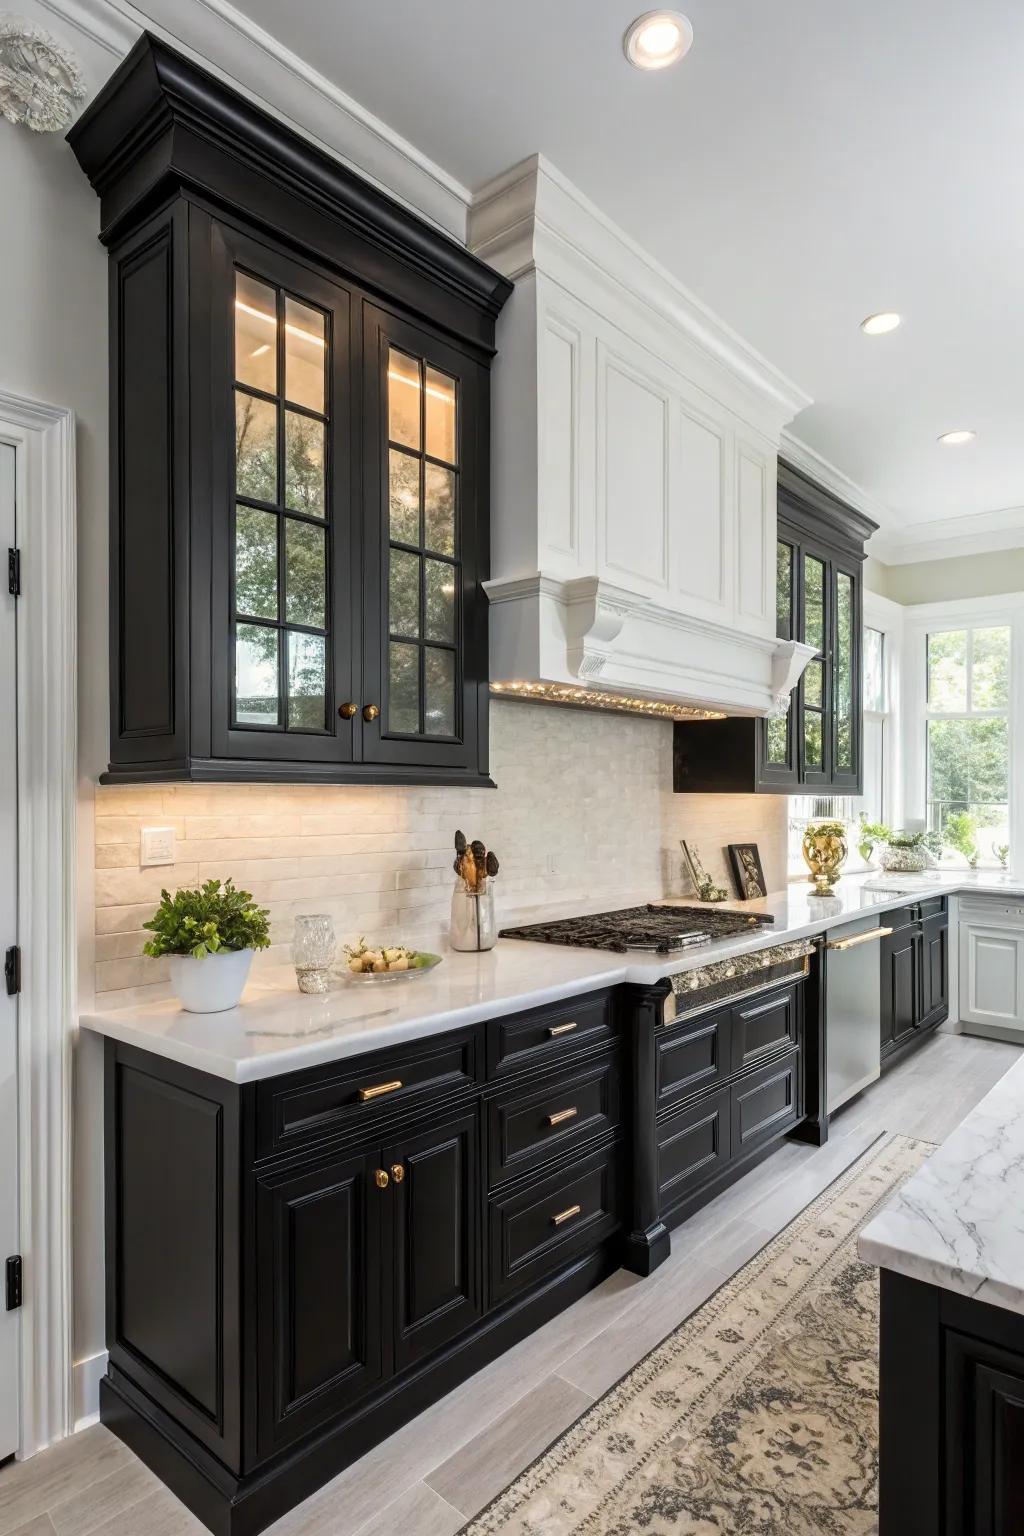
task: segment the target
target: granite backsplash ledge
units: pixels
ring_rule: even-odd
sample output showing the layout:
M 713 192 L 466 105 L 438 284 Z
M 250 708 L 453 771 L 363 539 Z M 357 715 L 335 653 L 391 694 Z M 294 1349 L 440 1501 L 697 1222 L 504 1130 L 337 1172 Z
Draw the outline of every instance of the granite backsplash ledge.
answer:
M 667 722 L 497 701 L 491 707 L 491 764 L 497 789 L 166 785 L 97 788 L 95 812 L 95 986 L 97 1007 L 115 1006 L 167 993 L 165 965 L 142 956 L 143 922 L 151 915 L 161 890 L 231 875 L 270 909 L 273 946 L 256 960 L 258 968 L 287 961 L 294 917 L 301 912 L 328 911 L 342 940 L 364 933 L 384 941 L 438 942 L 446 928 L 452 883 L 452 841 L 456 827 L 483 839 L 502 859 L 496 891 L 502 916 L 540 905 L 606 901 L 611 906 L 687 891 L 678 843 L 682 836 L 698 844 L 711 875 L 731 890 L 724 849 L 729 841 L 757 841 L 770 890 L 785 883 L 786 798 L 672 794 L 672 728 Z M 139 868 L 141 830 L 151 826 L 173 826 L 177 842 L 175 866 Z

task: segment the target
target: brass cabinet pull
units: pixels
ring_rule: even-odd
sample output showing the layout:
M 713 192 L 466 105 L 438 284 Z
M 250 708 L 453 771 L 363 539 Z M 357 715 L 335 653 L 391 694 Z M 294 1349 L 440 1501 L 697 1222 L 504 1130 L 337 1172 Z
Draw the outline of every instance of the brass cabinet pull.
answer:
M 403 1085 L 402 1080 L 393 1080 L 357 1090 L 360 1102 L 366 1102 L 401 1089 Z
M 378 1189 L 386 1189 L 389 1183 L 389 1176 L 386 1170 L 379 1168 L 374 1172 L 375 1183 Z
M 373 704 L 368 704 L 363 707 L 362 712 L 363 718 L 367 723 L 371 723 L 379 717 L 380 713 L 379 705 Z
M 579 1027 L 576 1021 L 549 1027 L 548 1032 L 549 1037 L 556 1037 L 574 1031 Z
M 844 940 L 826 942 L 825 948 L 831 951 L 843 951 L 866 943 L 878 941 L 891 935 L 894 930 L 890 927 L 878 927 Z
M 582 1208 L 580 1204 L 575 1204 L 565 1210 L 552 1216 L 551 1221 L 554 1226 L 558 1227 L 581 1213 Z
M 391 1174 L 395 1184 L 402 1184 L 404 1177 L 404 1166 L 400 1163 L 396 1163 L 391 1166 Z
M 553 1127 L 573 1119 L 578 1115 L 578 1111 L 577 1107 L 573 1106 L 551 1114 L 548 1117 L 548 1125 Z
M 341 718 L 347 720 L 352 720 L 358 711 L 357 705 L 353 702 L 349 701 L 344 703 L 339 706 L 338 713 Z

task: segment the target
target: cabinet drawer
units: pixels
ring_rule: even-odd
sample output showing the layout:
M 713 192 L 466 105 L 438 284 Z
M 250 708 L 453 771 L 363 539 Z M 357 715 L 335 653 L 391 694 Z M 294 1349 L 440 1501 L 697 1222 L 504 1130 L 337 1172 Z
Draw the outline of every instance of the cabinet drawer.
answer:
M 734 1157 L 744 1154 L 761 1144 L 774 1138 L 799 1121 L 802 1115 L 801 1052 L 793 1052 L 787 1057 L 770 1063 L 734 1085 L 731 1091 L 731 1148 Z
M 621 1116 L 620 1099 L 621 1062 L 616 1054 L 582 1068 L 562 1072 L 553 1080 L 547 1075 L 543 1083 L 502 1093 L 487 1104 L 489 1181 L 493 1186 L 618 1125 Z
M 733 1006 L 731 1010 L 732 1071 L 738 1072 L 756 1064 L 764 1058 L 793 1048 L 799 1044 L 799 1013 L 801 996 L 799 984 Z
M 540 1063 L 568 1056 L 581 1048 L 612 1040 L 614 1033 L 614 1013 L 611 993 L 603 992 L 571 998 L 545 1008 L 532 1010 L 491 1021 L 488 1025 L 488 1076 L 500 1076 Z
M 370 1127 L 400 1106 L 467 1088 L 477 1081 L 478 1035 L 472 1030 L 435 1038 L 416 1049 L 407 1047 L 292 1074 L 257 1084 L 257 1158 L 266 1157 L 345 1132 L 356 1132 L 364 1125 Z
M 490 1300 L 492 1304 L 594 1248 L 620 1226 L 622 1201 L 621 1148 L 614 1144 L 582 1157 L 557 1173 L 533 1182 L 512 1194 L 492 1199 L 489 1209 L 489 1250 Z
M 682 1026 L 666 1031 L 658 1037 L 656 1047 L 656 1107 L 659 1111 L 696 1093 L 714 1087 L 731 1073 L 731 1023 L 730 1010 L 725 1008 Z
M 718 1175 L 731 1159 L 731 1091 L 727 1088 L 707 1096 L 666 1118 L 658 1127 L 658 1173 L 659 1213 L 663 1218 L 704 1184 Z

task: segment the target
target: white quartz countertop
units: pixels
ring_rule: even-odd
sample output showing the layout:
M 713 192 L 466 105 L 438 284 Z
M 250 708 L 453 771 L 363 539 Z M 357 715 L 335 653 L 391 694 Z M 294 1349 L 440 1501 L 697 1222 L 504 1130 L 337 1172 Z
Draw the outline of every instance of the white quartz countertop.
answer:
M 1024 897 L 1024 881 L 995 872 L 950 875 L 934 872 L 923 876 L 857 875 L 843 878 L 830 898 L 815 897 L 807 883 L 795 883 L 761 901 L 723 903 L 726 908 L 772 914 L 775 923 L 737 938 L 720 940 L 682 954 L 657 959 L 637 950 L 623 954 L 503 938 L 487 955 L 445 952 L 442 966 L 408 981 L 373 985 L 340 979 L 329 993 L 318 998 L 300 995 L 290 970 L 262 976 L 247 988 L 239 1008 L 213 1015 L 188 1014 L 172 999 L 81 1017 L 82 1027 L 239 1084 L 347 1057 L 625 982 L 644 984 L 697 967 L 814 935 L 881 910 L 935 895 L 969 891 Z M 577 901 L 566 909 L 543 908 L 501 917 L 503 927 L 575 914 L 583 908 Z M 610 910 L 615 903 L 605 901 L 596 910 Z
M 1019 1313 L 1024 1313 L 1024 1057 L 1020 1058 L 860 1235 L 857 1244 L 861 1258 L 872 1264 Z

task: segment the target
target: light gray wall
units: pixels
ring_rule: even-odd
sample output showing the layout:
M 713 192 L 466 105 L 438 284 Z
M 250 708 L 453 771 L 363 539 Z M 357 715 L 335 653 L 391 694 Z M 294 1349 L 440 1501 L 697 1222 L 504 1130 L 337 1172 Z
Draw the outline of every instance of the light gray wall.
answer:
M 989 552 L 976 555 L 884 566 L 869 560 L 868 565 L 880 567 L 882 585 L 874 585 L 879 576 L 867 575 L 867 586 L 904 605 L 910 605 L 949 600 L 982 598 L 1024 591 L 1024 547 L 1018 549 Z
M 98 241 L 99 203 L 60 134 L 36 134 L 0 119 L 0 205 L 5 213 L 0 255 L 4 302 L 0 352 L 0 387 L 11 393 L 73 409 L 77 420 L 79 722 L 80 846 L 79 931 L 84 950 L 79 959 L 80 979 L 88 996 L 92 986 L 92 785 L 104 765 L 108 727 L 107 680 L 107 345 L 106 256 Z M 103 1304 L 100 1053 L 76 1050 L 73 1129 L 74 1347 L 76 1361 L 103 1348 Z M 112 57 L 77 36 L 73 41 L 91 84 L 110 74 Z M 53 16 L 29 0 L 17 9 L 51 32 L 59 32 Z

